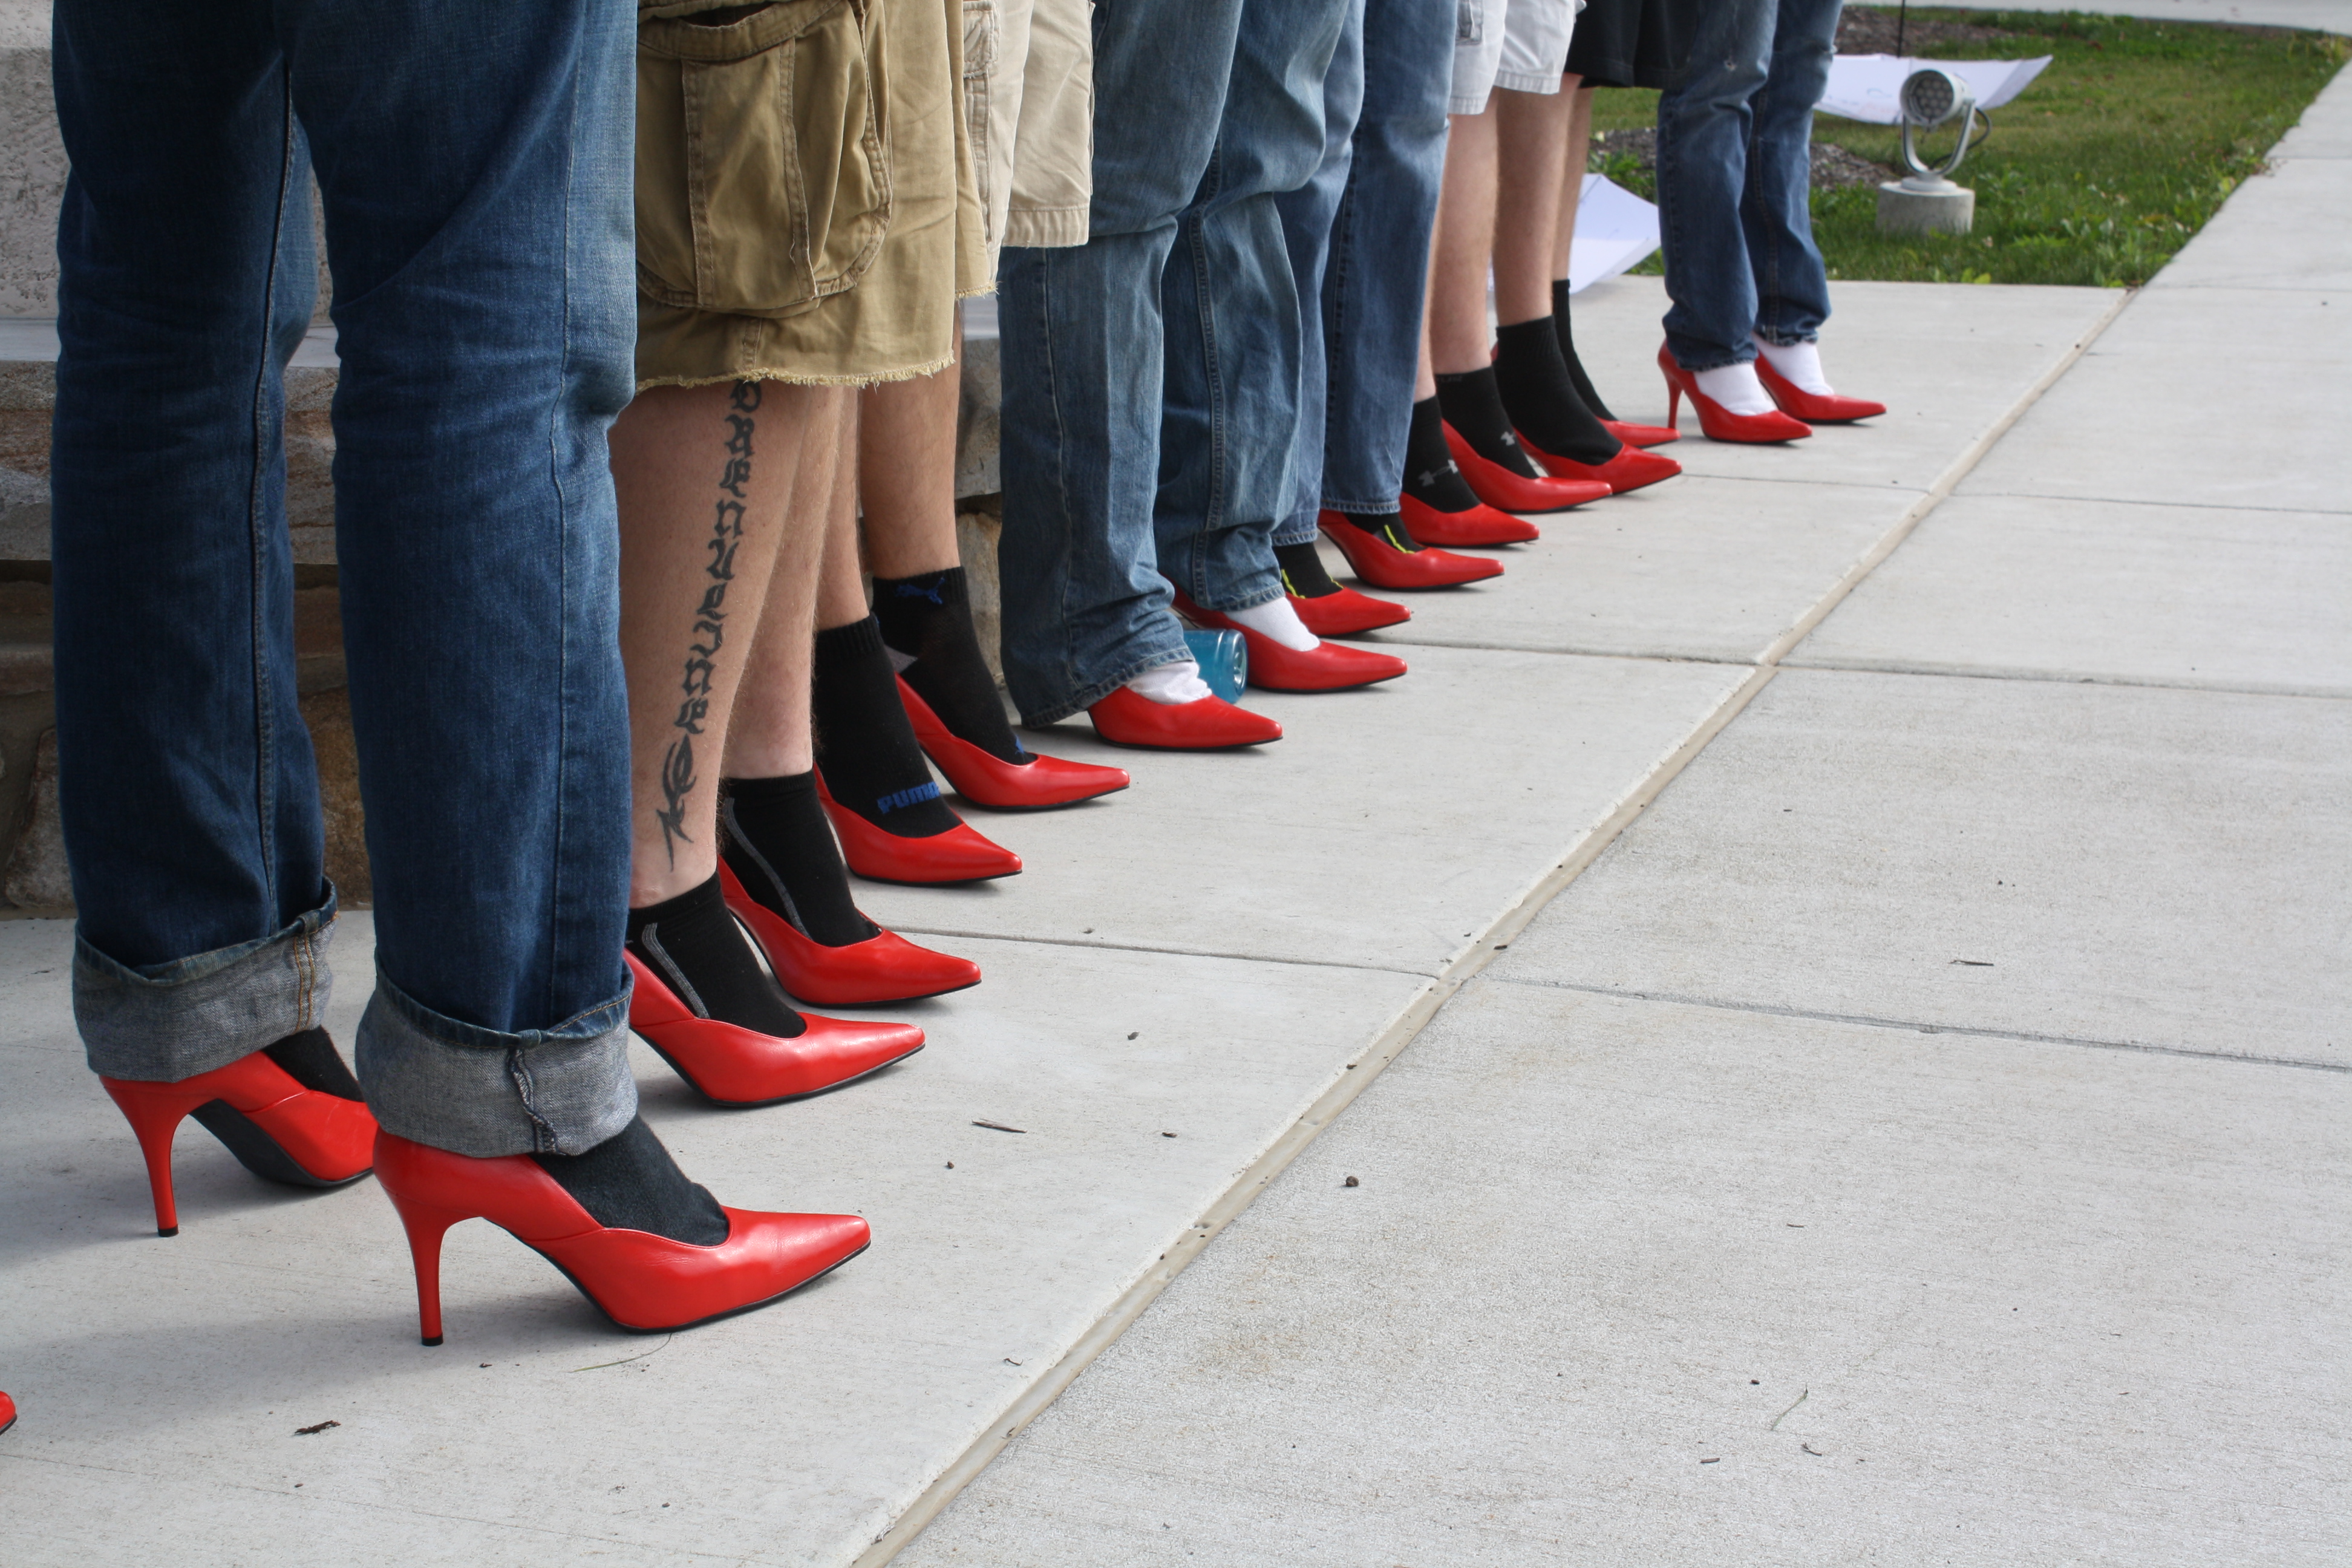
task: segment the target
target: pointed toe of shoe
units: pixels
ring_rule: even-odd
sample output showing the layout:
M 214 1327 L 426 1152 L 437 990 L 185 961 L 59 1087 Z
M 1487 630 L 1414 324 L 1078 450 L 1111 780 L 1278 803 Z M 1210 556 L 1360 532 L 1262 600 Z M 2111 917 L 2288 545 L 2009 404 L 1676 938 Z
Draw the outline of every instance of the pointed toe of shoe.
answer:
M 1538 449 L 1521 437 L 1523 444 L 1555 477 L 1583 480 L 1606 486 L 1612 493 L 1623 494 L 1681 474 L 1683 470 L 1680 462 L 1647 451 L 1631 444 L 1621 444 L 1621 449 L 1606 463 L 1596 465 L 1583 463 Z
M 1680 431 L 1670 426 L 1654 426 L 1623 421 L 1604 419 L 1600 422 L 1615 437 L 1627 445 L 1645 448 L 1671 443 L 1680 440 Z
M 1017 792 L 1008 791 L 997 800 L 978 799 L 980 804 L 1001 809 L 1020 809 L 1071 805 L 1129 788 L 1132 776 L 1124 769 L 1075 762 L 1034 752 L 1030 763 L 1009 771 L 1021 787 Z
M 1333 643 L 1321 643 L 1310 650 L 1291 649 L 1263 637 L 1250 636 L 1249 683 L 1265 689 L 1296 692 L 1327 691 L 1351 689 L 1394 679 L 1408 673 L 1404 661 L 1392 656 Z
M 901 677 L 898 681 L 899 694 L 919 744 L 960 795 L 974 804 L 993 810 L 1037 810 L 1065 805 L 1123 790 L 1132 783 L 1126 770 L 1070 762 L 1033 753 L 1025 763 L 1010 763 L 951 733 L 929 705 Z
M 1352 636 L 1410 621 L 1412 612 L 1405 606 L 1367 595 L 1343 586 L 1335 593 L 1310 598 L 1293 596 L 1291 602 L 1302 623 L 1318 638 Z
M 856 1080 L 923 1049 L 927 1040 L 923 1030 L 917 1026 L 886 1021 L 850 1020 L 806 1013 L 804 1033 L 789 1043 L 799 1047 L 810 1078 L 822 1080 L 805 1093 L 835 1087 Z
M 977 985 L 982 977 L 980 966 L 968 960 L 927 949 L 880 928 L 866 941 L 834 947 L 816 942 L 781 916 L 751 899 L 730 868 L 722 859 L 719 872 L 727 905 L 751 932 L 788 994 L 819 1005 L 860 1006 L 936 996 Z
M 905 837 L 889 832 L 834 800 L 819 773 L 819 794 L 841 845 L 845 862 L 853 873 L 870 880 L 915 885 L 954 884 L 992 879 L 1018 874 L 1024 867 L 1019 857 L 961 822 L 941 833 L 926 837 Z
M 1541 537 L 1538 526 L 1482 502 L 1464 512 L 1443 512 L 1410 496 L 1401 497 L 1401 513 L 1406 531 L 1420 544 L 1444 547 L 1486 547 L 1534 542 Z M 1606 487 L 1597 487 L 1596 500 L 1607 493 Z
M 1610 492 L 1606 484 L 1599 486 L 1580 478 L 1527 477 L 1479 455 L 1449 424 L 1444 427 L 1449 451 L 1474 494 L 1487 506 L 1509 512 L 1555 512 L 1602 499 Z
M 1460 555 L 1432 547 L 1407 553 L 1345 521 L 1339 514 L 1326 512 L 1318 519 L 1323 531 L 1346 557 L 1353 573 L 1373 586 L 1392 591 L 1413 591 L 1452 587 L 1504 574 L 1504 564 L 1495 560 Z
M 1804 425 L 1848 423 L 1882 416 L 1887 411 L 1884 403 L 1830 393 L 1813 393 L 1801 388 L 1780 374 L 1768 359 L 1759 355 L 1755 364 L 1759 378 L 1782 415 Z
M 1212 696 L 1186 704 L 1159 704 L 1122 686 L 1091 706 L 1087 713 L 1099 737 L 1111 743 L 1144 749 L 1167 750 L 1229 750 L 1267 743 L 1284 737 L 1280 724 Z
M 795 1037 L 775 1036 L 695 1014 L 632 952 L 625 955 L 633 978 L 629 1025 L 697 1091 L 716 1104 L 730 1107 L 761 1106 L 820 1092 L 859 1078 L 923 1047 L 923 1032 L 914 1026 L 891 1023 L 855 1023 L 803 1014 L 805 1027 Z

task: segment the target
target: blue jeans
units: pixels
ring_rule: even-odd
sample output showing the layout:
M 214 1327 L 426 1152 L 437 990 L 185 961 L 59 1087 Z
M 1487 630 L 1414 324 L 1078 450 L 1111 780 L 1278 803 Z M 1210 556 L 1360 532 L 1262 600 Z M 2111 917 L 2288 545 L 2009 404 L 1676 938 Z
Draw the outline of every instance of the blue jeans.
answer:
M 1190 658 L 1171 609 L 1170 581 L 1212 609 L 1246 608 L 1281 595 L 1270 535 L 1287 508 L 1289 448 L 1298 397 L 1299 308 L 1276 198 L 1311 177 L 1326 151 L 1322 90 L 1349 0 L 1196 0 L 1179 7 L 1141 0 L 1101 0 L 1094 8 L 1096 138 L 1089 242 L 1060 250 L 1006 247 L 999 272 L 999 314 L 1003 374 L 1003 662 L 1009 688 L 1027 723 L 1048 723 L 1090 705 L 1143 670 Z
M 1813 341 L 1830 313 L 1826 272 L 1810 225 L 1810 140 L 1813 108 L 1825 89 L 1842 0 L 1725 0 L 1706 9 L 1683 83 L 1662 95 L 1658 107 L 1657 180 L 1666 286 L 1672 303 L 1664 318 L 1666 342 L 1682 366 L 1694 372 L 1750 362 L 1757 356 L 1750 332 L 1778 344 Z
M 604 432 L 631 391 L 633 18 L 593 0 L 530 0 L 458 15 L 424 0 L 247 0 L 193 6 L 160 0 L 58 0 L 54 37 L 55 93 L 71 170 L 60 226 L 60 351 L 52 453 L 54 595 L 62 822 L 79 913 L 74 999 L 91 1068 L 109 1076 L 178 1081 L 319 1022 L 335 899 L 325 879 L 315 762 L 298 705 L 283 468 L 283 371 L 316 295 L 307 183 L 315 165 L 332 257 L 341 371 L 333 407 L 338 547 L 347 668 L 376 905 L 376 984 L 355 1051 L 369 1104 L 388 1130 L 468 1155 L 585 1150 L 627 1124 L 636 1103 L 626 1063 L 627 726 L 617 644 L 616 527 Z
M 1292 503 L 1274 542 L 1286 545 L 1312 542 L 1320 508 L 1370 516 L 1396 510 L 1417 364 L 1430 239 L 1444 169 L 1455 9 L 1449 0 L 1360 0 L 1326 83 L 1327 145 L 1324 163 L 1307 184 L 1280 201 L 1295 274 L 1310 303 L 1302 319 L 1302 391 L 1292 458 Z

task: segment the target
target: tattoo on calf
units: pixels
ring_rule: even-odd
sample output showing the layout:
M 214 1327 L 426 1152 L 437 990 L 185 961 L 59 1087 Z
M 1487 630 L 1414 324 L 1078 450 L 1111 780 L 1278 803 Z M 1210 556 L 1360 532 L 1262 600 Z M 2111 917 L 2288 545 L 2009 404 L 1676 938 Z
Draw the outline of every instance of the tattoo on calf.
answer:
M 723 492 L 716 503 L 713 532 L 706 545 L 710 558 L 704 570 L 709 581 L 696 612 L 681 685 L 681 700 L 673 724 L 677 733 L 665 752 L 659 779 L 665 803 L 655 810 L 671 865 L 675 865 L 675 844 L 693 841 L 685 826 L 686 801 L 698 782 L 693 741 L 704 731 L 716 670 L 716 658 L 724 643 L 725 601 L 743 530 L 745 487 L 751 476 L 755 414 L 762 399 L 759 383 L 740 381 L 731 389 L 727 458 L 718 488 Z

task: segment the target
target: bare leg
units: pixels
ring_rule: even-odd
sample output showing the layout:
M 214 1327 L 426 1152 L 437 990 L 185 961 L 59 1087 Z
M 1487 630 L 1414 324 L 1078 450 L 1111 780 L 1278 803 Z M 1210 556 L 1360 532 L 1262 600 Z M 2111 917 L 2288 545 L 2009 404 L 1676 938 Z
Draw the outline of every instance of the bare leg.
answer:
M 610 436 L 622 543 L 621 640 L 628 680 L 632 741 L 632 908 L 663 902 L 708 881 L 716 871 L 715 797 L 731 709 L 764 602 L 815 393 L 773 382 L 647 390 L 617 420 Z
M 1496 322 L 1507 326 L 1550 315 L 1552 267 L 1562 195 L 1569 126 L 1577 95 L 1568 91 L 1543 95 L 1497 89 L 1489 110 L 1496 116 L 1497 185 L 1507 177 L 1513 199 L 1498 205 L 1493 237 Z
M 815 389 L 803 457 L 794 479 L 771 584 L 726 742 L 724 773 L 730 778 L 772 778 L 805 773 L 813 767 L 810 718 L 812 656 L 819 574 L 850 393 L 839 388 Z
M 1494 249 L 1496 201 L 1497 92 L 1479 116 L 1453 116 L 1433 251 L 1427 332 L 1433 371 L 1445 375 L 1471 372 L 1486 366 L 1490 343 L 1486 306 L 1487 275 Z
M 954 470 L 961 384 L 960 367 L 952 366 L 933 375 L 877 385 L 861 394 L 856 458 L 858 487 L 864 512 L 864 534 L 868 568 L 878 577 L 899 578 L 950 569 L 960 564 L 955 521 Z
M 846 405 L 837 447 L 832 484 L 825 502 L 823 559 L 818 585 L 815 625 L 819 632 L 866 619 L 870 612 L 862 574 L 858 522 L 860 453 L 859 435 L 868 390 Z M 950 510 L 950 546 L 952 551 L 952 514 Z
M 1563 95 L 1572 97 L 1573 104 L 1568 126 L 1565 163 L 1557 230 L 1550 275 L 1555 281 L 1570 279 L 1572 244 L 1582 184 L 1590 157 L 1590 139 L 1593 89 L 1579 89 L 1580 79 L 1572 75 L 1563 78 Z

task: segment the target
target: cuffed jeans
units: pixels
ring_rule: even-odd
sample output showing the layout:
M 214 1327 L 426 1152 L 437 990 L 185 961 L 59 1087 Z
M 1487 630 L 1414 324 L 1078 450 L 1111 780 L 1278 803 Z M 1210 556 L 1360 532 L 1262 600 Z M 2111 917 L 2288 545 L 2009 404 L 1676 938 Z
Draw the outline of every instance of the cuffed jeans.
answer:
M 1446 0 L 1359 0 L 1326 83 L 1327 145 L 1323 164 L 1304 186 L 1279 200 L 1293 267 L 1308 307 L 1302 313 L 1302 387 L 1291 459 L 1293 501 L 1273 541 L 1285 546 L 1312 542 L 1321 508 L 1367 516 L 1397 510 L 1417 366 L 1430 239 L 1444 169 L 1454 9 Z
M 1171 606 L 1170 581 L 1207 608 L 1231 611 L 1281 595 L 1270 537 L 1287 509 L 1290 448 L 1299 388 L 1299 306 L 1276 197 L 1306 183 L 1325 156 L 1323 89 L 1350 0 L 1201 0 L 1178 7 L 1146 0 L 1098 0 L 1094 11 L 1096 106 L 1094 189 L 1087 244 L 1064 249 L 1005 248 L 999 274 L 1004 527 L 1000 548 L 1006 682 L 1026 722 L 1047 723 L 1087 707 L 1143 670 L 1189 658 Z
M 1830 314 L 1826 273 L 1810 223 L 1810 139 L 1813 109 L 1825 89 L 1842 0 L 1725 0 L 1707 9 L 1682 84 L 1662 95 L 1658 108 L 1657 180 L 1666 286 L 1672 303 L 1664 318 L 1666 343 L 1684 368 L 1697 371 L 1751 362 L 1756 356 L 1751 332 L 1777 344 L 1812 341 Z
M 325 879 L 316 767 L 298 704 L 284 476 L 282 373 L 316 297 L 308 189 L 315 164 L 332 257 L 341 371 L 333 407 L 338 550 L 349 684 L 376 907 L 377 988 L 360 1026 L 356 1065 L 373 1112 L 392 1132 L 469 1155 L 584 1151 L 627 1125 L 636 1102 L 626 1064 L 627 729 L 617 641 L 616 530 L 604 432 L 629 395 L 634 325 L 631 189 L 634 17 L 592 0 L 533 0 L 459 13 L 422 0 L 251 0 L 193 6 L 159 0 L 58 0 L 53 42 L 57 103 L 71 168 L 60 225 L 60 342 L 51 475 L 60 806 L 79 913 L 75 1005 L 91 1068 L 111 1077 L 177 1081 L 226 1064 L 320 1020 L 335 894 Z

